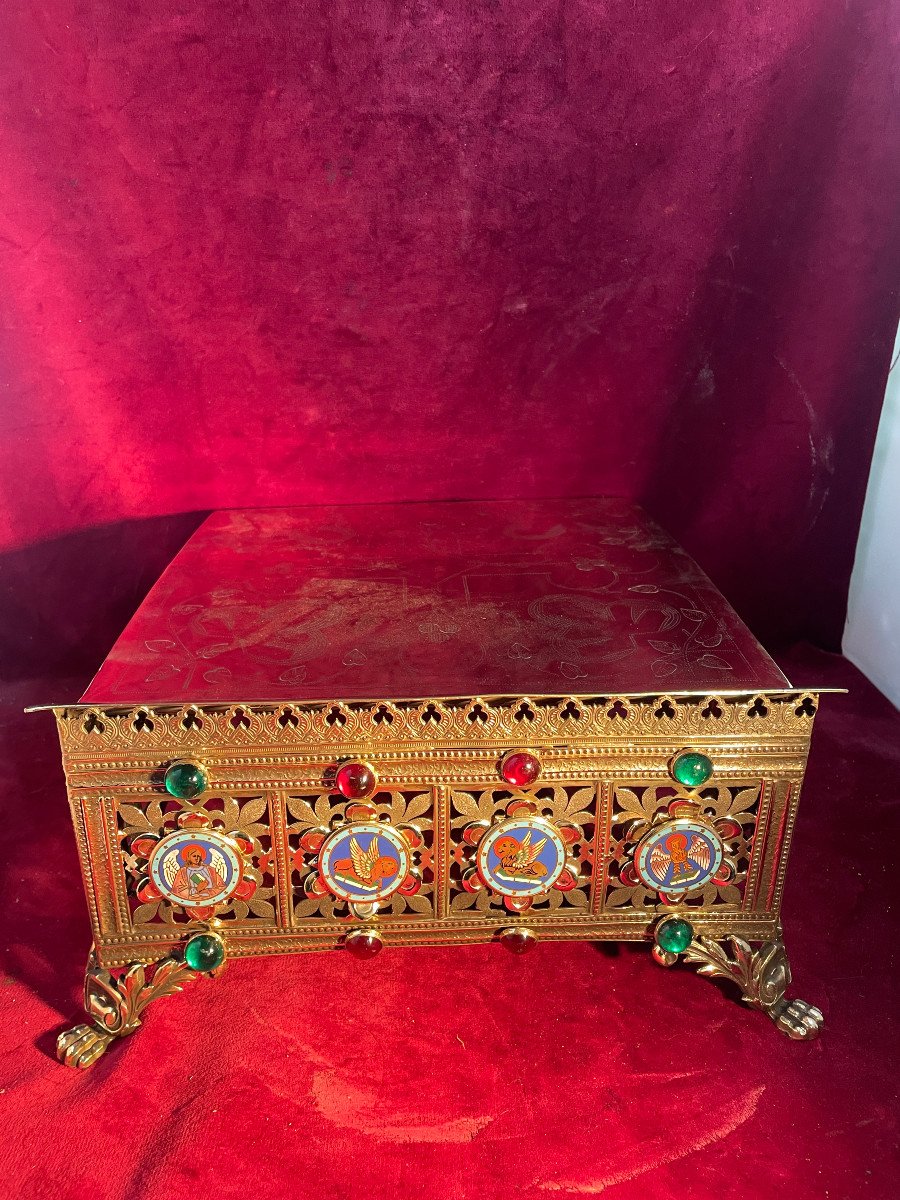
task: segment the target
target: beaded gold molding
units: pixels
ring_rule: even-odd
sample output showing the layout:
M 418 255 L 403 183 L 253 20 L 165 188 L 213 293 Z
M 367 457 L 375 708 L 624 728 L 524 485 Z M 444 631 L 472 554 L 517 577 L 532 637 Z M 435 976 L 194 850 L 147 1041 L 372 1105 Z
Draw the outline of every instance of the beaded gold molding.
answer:
M 158 749 L 177 751 L 202 747 L 334 746 L 355 743 L 401 746 L 414 743 L 477 745 L 512 741 L 577 743 L 638 738 L 692 741 L 751 736 L 762 739 L 809 738 L 818 702 L 815 691 L 787 691 L 775 693 L 721 694 L 661 694 L 654 696 L 473 698 L 448 700 L 300 703 L 115 707 L 70 706 L 54 708 L 64 752 Z

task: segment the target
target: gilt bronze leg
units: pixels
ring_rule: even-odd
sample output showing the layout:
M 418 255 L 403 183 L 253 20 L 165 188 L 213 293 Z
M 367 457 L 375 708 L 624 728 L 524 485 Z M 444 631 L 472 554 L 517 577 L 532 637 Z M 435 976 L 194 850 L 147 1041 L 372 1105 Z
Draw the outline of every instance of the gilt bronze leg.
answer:
M 224 943 L 216 934 L 202 933 L 189 939 L 184 953 L 167 957 L 155 964 L 132 964 L 117 975 L 100 966 L 93 946 L 89 957 L 85 977 L 84 1006 L 91 1023 L 78 1024 L 60 1034 L 57 1040 L 57 1058 L 70 1067 L 89 1068 L 102 1056 L 113 1041 L 132 1033 L 139 1027 L 144 1010 L 155 999 L 181 991 L 185 984 L 203 974 L 212 974 L 224 962 Z
M 811 1040 L 818 1036 L 824 1022 L 823 1013 L 801 999 L 788 1000 L 785 994 L 791 982 L 791 974 L 780 928 L 774 940 L 763 944 L 754 951 L 747 941 L 732 934 L 720 941 L 698 935 L 692 936 L 685 948 L 669 949 L 666 945 L 667 939 L 673 942 L 671 924 L 687 925 L 676 918 L 668 918 L 670 929 L 665 931 L 666 920 L 657 925 L 657 941 L 653 952 L 655 959 L 663 965 L 671 965 L 682 955 L 686 962 L 698 964 L 698 972 L 704 976 L 727 978 L 737 985 L 746 1004 L 767 1014 L 779 1030 L 794 1040 Z

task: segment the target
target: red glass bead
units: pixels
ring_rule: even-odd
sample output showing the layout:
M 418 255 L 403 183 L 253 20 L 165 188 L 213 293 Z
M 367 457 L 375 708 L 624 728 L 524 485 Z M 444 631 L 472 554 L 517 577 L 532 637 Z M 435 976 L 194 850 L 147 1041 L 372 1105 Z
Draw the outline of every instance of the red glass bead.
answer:
M 540 773 L 541 765 L 539 760 L 534 754 L 523 751 L 516 751 L 505 756 L 501 763 L 501 775 L 505 781 L 515 786 L 523 786 L 534 782 Z
M 477 845 L 489 828 L 489 822 L 485 821 L 480 821 L 467 825 L 463 831 L 462 837 L 464 842 L 472 846 Z
M 199 829 L 208 827 L 212 824 L 208 814 L 201 812 L 189 812 L 178 817 L 177 823 L 180 828 L 187 829 Z
M 355 803 L 347 806 L 345 810 L 345 815 L 348 821 L 356 821 L 369 822 L 377 819 L 377 809 L 373 804 L 359 803 Z
M 149 858 L 159 838 L 154 834 L 150 835 L 140 834 L 131 839 L 130 846 L 131 853 L 140 858 Z
M 357 761 L 343 763 L 337 771 L 335 778 L 336 787 L 343 796 L 350 800 L 361 799 L 369 795 L 374 791 L 377 781 L 377 777 L 374 770 L 368 763 Z
M 420 849 L 424 844 L 424 838 L 418 828 L 414 826 L 399 826 L 399 831 L 408 845 L 413 849 Z
M 514 927 L 502 931 L 500 935 L 500 941 L 504 948 L 515 954 L 522 954 L 533 948 L 537 940 L 535 935 L 531 930 L 521 927 Z
M 381 936 L 373 930 L 357 929 L 348 934 L 345 940 L 346 949 L 356 957 L 362 959 L 368 959 L 376 956 L 383 949 L 383 942 Z
M 248 877 L 244 877 L 237 886 L 234 893 L 235 897 L 242 900 L 248 900 L 253 897 L 257 890 L 257 885 L 256 881 Z
M 740 836 L 742 833 L 742 828 L 740 824 L 730 819 L 723 819 L 716 822 L 716 828 L 723 838 L 730 839 Z
M 326 833 L 317 829 L 309 831 L 300 838 L 300 850 L 309 853 L 317 853 L 328 835 Z M 302 858 L 302 854 L 295 857 L 295 869 L 301 869 Z
M 533 815 L 538 812 L 538 808 L 533 802 L 525 800 L 511 802 L 507 807 L 506 812 L 509 817 L 524 815 Z

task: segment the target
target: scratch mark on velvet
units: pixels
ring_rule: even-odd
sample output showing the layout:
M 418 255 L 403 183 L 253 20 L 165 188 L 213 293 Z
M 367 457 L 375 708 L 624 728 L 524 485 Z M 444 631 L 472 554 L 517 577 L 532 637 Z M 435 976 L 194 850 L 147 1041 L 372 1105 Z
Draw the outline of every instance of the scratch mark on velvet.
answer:
M 831 486 L 827 483 L 819 485 L 817 479 L 820 469 L 830 477 L 834 475 L 833 452 L 833 440 L 829 435 L 821 433 L 819 419 L 808 393 L 799 380 L 795 373 L 778 355 L 774 355 L 774 360 L 790 379 L 802 402 L 807 416 L 808 426 L 808 437 L 811 460 L 811 477 L 807 503 L 809 515 L 805 528 L 806 533 L 814 526 L 823 508 Z M 820 488 L 818 498 L 816 494 Z

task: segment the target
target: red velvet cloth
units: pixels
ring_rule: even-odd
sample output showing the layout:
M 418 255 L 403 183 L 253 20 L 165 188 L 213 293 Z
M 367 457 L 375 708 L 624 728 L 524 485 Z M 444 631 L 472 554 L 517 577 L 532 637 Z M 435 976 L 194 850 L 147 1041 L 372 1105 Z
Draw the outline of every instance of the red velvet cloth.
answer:
M 871 448 L 896 321 L 897 237 L 896 7 L 891 0 L 651 0 L 641 3 L 532 0 L 330 0 L 329 4 L 276 0 L 9 0 L 0 7 L 0 377 L 0 550 L 134 516 L 251 505 L 396 499 L 616 493 L 639 499 L 695 556 L 756 630 L 838 641 Z M 28 577 L 28 609 L 52 568 L 70 577 L 81 567 L 76 541 L 48 547 Z M 130 591 L 145 565 L 127 557 L 118 567 Z
M 340 954 L 235 963 L 221 979 L 155 1005 L 141 1033 L 84 1076 L 51 1060 L 56 1031 L 73 1019 L 89 931 L 50 718 L 19 716 L 18 704 L 74 697 L 165 563 L 207 508 L 328 501 L 616 493 L 639 499 L 693 553 L 760 635 L 799 632 L 836 643 L 896 313 L 895 16 L 890 0 L 597 3 L 223 0 L 10 0 L 0 8 L 0 518 L 0 670 L 18 682 L 3 713 L 0 802 L 3 824 L 0 1190 L 50 1200 L 170 1200 L 173 1195 L 486 1198 L 576 1196 L 893 1196 L 896 1190 L 897 1024 L 893 970 L 898 716 L 840 662 L 785 663 L 795 679 L 854 680 L 854 697 L 823 706 L 789 874 L 784 916 L 800 995 L 823 1005 L 829 1024 L 818 1044 L 795 1046 L 688 970 L 655 968 L 645 948 L 548 945 L 519 960 L 494 947 L 389 952 L 367 966 Z
M 817 1043 L 795 1044 L 689 968 L 660 969 L 646 947 L 548 943 L 519 959 L 496 947 L 387 950 L 369 964 L 337 952 L 233 962 L 222 977 L 150 1006 L 144 1027 L 86 1074 L 65 1068 L 52 1059 L 55 1034 L 79 1012 L 78 992 L 89 930 L 50 717 L 19 715 L 16 703 L 55 685 L 45 680 L 7 699 L 2 747 L 3 1017 L 0 1027 L 0 1195 L 55 1200 L 165 1200 L 190 1194 L 237 1200 L 248 1197 L 457 1197 L 461 1200 L 538 1200 L 601 1194 L 620 1200 L 675 1196 L 696 1200 L 891 1198 L 896 1197 L 898 1092 L 897 907 L 892 901 L 900 823 L 900 715 L 842 660 L 807 651 L 782 662 L 789 675 L 853 687 L 850 697 L 827 697 L 819 714 L 788 874 L 784 914 L 797 994 L 822 1006 L 827 1024 Z

